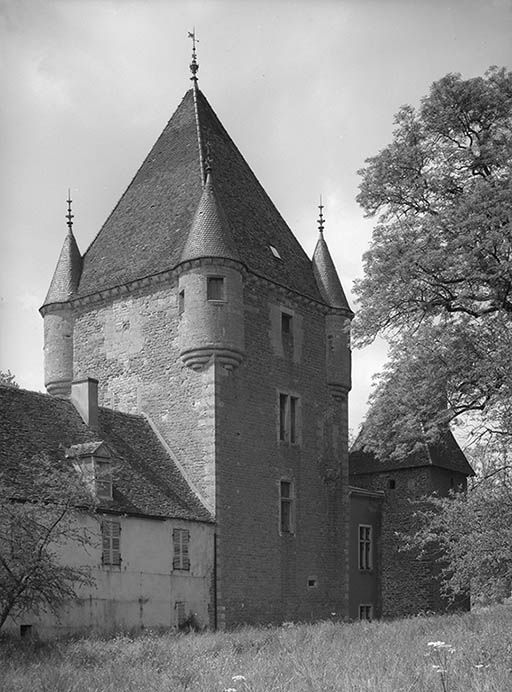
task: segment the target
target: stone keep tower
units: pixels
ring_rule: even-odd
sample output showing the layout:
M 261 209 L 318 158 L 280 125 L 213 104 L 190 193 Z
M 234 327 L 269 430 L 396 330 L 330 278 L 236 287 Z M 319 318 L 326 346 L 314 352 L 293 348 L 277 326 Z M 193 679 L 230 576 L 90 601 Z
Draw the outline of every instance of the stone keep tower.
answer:
M 45 322 L 45 365 L 48 392 L 67 397 L 71 378 L 89 376 L 98 379 L 100 403 L 111 408 L 145 414 L 194 491 L 215 516 L 216 534 L 212 624 L 220 627 L 243 622 L 264 622 L 346 615 L 348 598 L 348 464 L 347 399 L 350 386 L 349 324 L 352 316 L 323 235 L 323 217 L 313 261 L 309 260 L 218 119 L 197 84 L 195 55 L 191 64 L 193 84 L 82 259 L 72 235 L 68 235 L 42 312 Z

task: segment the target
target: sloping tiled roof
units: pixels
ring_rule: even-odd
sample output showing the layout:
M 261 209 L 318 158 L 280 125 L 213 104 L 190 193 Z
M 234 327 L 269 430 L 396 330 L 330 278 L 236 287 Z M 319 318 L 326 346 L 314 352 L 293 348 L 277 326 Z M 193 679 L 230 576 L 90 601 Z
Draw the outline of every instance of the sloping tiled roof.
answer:
M 72 232 L 70 230 L 66 235 L 56 267 L 45 299 L 43 305 L 54 303 L 66 302 L 70 299 L 77 289 L 80 277 L 82 265 L 82 259 L 76 241 Z
M 239 256 L 234 245 L 232 234 L 225 213 L 216 199 L 211 172 L 209 173 L 193 222 L 180 259 L 183 262 L 189 260 L 206 257 L 212 257 L 239 260 Z
M 216 197 L 225 213 L 233 233 L 234 246 L 241 260 L 252 271 L 302 294 L 322 300 L 313 275 L 311 262 L 254 175 L 215 114 L 202 92 L 191 89 L 187 93 L 128 187 L 85 254 L 78 295 L 85 295 L 174 268 L 180 260 L 202 192 L 203 176 L 200 163 L 205 160 L 205 151 L 199 152 L 199 137 L 203 148 L 208 144 L 214 160 Z M 278 250 L 282 262 L 272 255 L 270 244 Z
M 316 281 L 323 299 L 330 307 L 350 309 L 346 298 L 337 272 L 326 242 L 321 232 L 313 256 L 313 270 Z
M 430 466 L 443 468 L 469 476 L 475 475 L 473 470 L 451 432 L 447 431 L 436 444 L 425 445 L 418 445 L 416 450 L 402 459 L 379 459 L 372 451 L 365 449 L 360 434 L 356 440 L 349 454 L 349 472 L 351 476 L 407 468 Z
M 94 449 L 100 439 L 106 443 L 112 455 L 113 473 L 113 501 L 101 501 L 100 509 L 139 515 L 201 521 L 212 521 L 211 515 L 192 492 L 175 464 L 158 441 L 146 420 L 141 416 L 126 414 L 103 408 L 99 410 L 99 431 L 93 432 L 85 425 L 71 402 L 42 394 L 0 385 L 0 470 L 15 474 L 21 459 L 30 459 L 44 452 L 52 459 L 65 459 L 67 449 L 79 444 L 81 449 Z

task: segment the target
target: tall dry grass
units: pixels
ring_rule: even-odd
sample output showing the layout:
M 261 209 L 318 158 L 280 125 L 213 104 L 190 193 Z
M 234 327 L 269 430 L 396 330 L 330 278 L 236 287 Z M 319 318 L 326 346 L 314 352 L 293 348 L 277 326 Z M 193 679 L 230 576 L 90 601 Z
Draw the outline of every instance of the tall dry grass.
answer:
M 367 691 L 384 692 L 416 691 L 505 692 L 512 689 L 512 607 L 502 606 L 462 615 L 413 618 L 394 622 L 342 624 L 327 622 L 278 628 L 246 628 L 226 633 L 184 634 L 146 634 L 135 637 L 121 635 L 111 638 L 92 637 L 49 643 L 2 641 L 0 645 L 0 691 L 5 692 L 126 692 L 199 691 L 212 692 L 229 690 L 238 692 Z M 429 646 L 430 642 L 445 642 L 450 648 L 441 645 Z

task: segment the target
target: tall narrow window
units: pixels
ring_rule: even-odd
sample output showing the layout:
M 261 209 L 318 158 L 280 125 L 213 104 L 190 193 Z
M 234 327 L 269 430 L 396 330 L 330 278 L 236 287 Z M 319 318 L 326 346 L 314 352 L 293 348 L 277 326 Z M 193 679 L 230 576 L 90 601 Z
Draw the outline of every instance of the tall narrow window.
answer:
M 178 295 L 178 314 L 181 315 L 183 314 L 185 307 L 185 291 L 181 290 Z
M 279 438 L 282 442 L 287 440 L 287 431 L 288 409 L 288 395 L 280 393 L 279 396 Z
M 281 312 L 281 335 L 284 355 L 291 356 L 293 349 L 293 316 L 289 313 L 285 312 Z
M 280 483 L 280 530 L 282 534 L 294 534 L 294 507 L 293 486 L 291 481 L 283 480 Z
M 104 565 L 120 565 L 121 561 L 120 548 L 120 522 L 117 520 L 103 520 L 101 525 L 102 537 L 102 561 Z
M 299 398 L 288 394 L 279 393 L 279 440 L 291 444 L 299 444 Z
M 372 569 L 372 527 L 368 525 L 359 525 L 359 570 L 368 570 Z
M 110 461 L 99 461 L 96 459 L 94 463 L 95 483 L 97 497 L 101 499 L 112 500 L 112 466 Z
M 224 277 L 207 277 L 207 300 L 212 301 L 225 301 L 224 281 Z
M 173 560 L 173 569 L 177 570 L 190 571 L 190 566 L 189 547 L 190 535 L 189 531 L 185 529 L 173 529 L 173 547 L 174 551 Z

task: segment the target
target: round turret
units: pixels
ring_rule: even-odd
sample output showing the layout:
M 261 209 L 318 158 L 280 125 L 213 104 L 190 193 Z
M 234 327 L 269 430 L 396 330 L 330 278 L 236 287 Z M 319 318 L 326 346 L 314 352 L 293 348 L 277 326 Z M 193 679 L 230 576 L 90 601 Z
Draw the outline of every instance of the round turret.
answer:
M 242 360 L 244 351 L 243 304 L 243 283 L 239 267 L 217 262 L 208 263 L 198 262 L 183 270 L 179 278 L 179 296 L 181 315 L 179 330 L 181 360 L 195 371 L 201 368 L 213 358 L 217 360 L 227 369 L 234 369 Z
M 319 227 L 320 235 L 312 259 L 314 275 L 320 292 L 325 303 L 330 309 L 325 318 L 326 356 L 326 378 L 333 397 L 338 398 L 344 398 L 351 389 L 351 359 L 350 336 L 351 321 L 353 314 L 349 306 L 327 245 L 323 235 L 324 221 L 322 212 L 323 206 L 320 202 L 320 210 Z
M 49 394 L 59 397 L 69 397 L 71 392 L 71 385 L 73 377 L 73 330 L 74 318 L 72 309 L 69 301 L 76 291 L 80 277 L 82 266 L 82 259 L 72 229 L 71 197 L 68 193 L 68 208 L 67 217 L 68 232 L 65 238 L 53 277 L 43 305 L 39 310 L 44 320 L 44 359 L 45 385 Z
M 179 332 L 181 360 L 189 367 L 195 370 L 202 368 L 213 358 L 217 360 L 227 369 L 233 369 L 242 361 L 244 350 L 244 317 L 242 268 L 228 221 L 215 195 L 211 172 L 209 170 L 204 189 L 192 223 L 189 235 L 181 256 L 179 268 L 178 295 L 180 318 Z
M 45 386 L 49 394 L 58 397 L 69 397 L 71 393 L 71 385 L 73 377 L 73 316 L 71 308 L 67 306 L 47 306 L 43 313 L 44 321 L 44 364 Z

